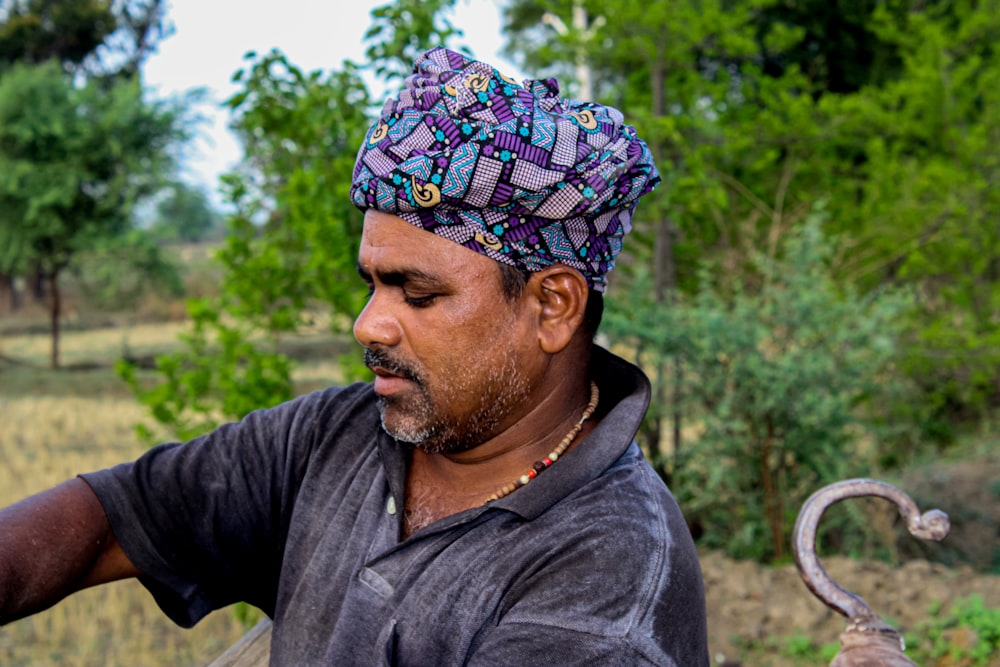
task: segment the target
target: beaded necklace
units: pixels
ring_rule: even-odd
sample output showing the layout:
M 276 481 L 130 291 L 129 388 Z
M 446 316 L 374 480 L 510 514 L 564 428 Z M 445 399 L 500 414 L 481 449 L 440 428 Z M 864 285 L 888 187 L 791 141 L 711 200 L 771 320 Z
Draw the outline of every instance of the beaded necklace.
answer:
M 556 462 L 574 440 L 581 430 L 585 421 L 589 419 L 596 409 L 599 399 L 599 390 L 595 382 L 590 382 L 591 393 L 590 400 L 580 418 L 553 451 L 546 457 L 538 461 L 523 475 L 502 487 L 486 499 L 483 504 L 498 500 L 509 495 L 518 489 L 524 486 Z

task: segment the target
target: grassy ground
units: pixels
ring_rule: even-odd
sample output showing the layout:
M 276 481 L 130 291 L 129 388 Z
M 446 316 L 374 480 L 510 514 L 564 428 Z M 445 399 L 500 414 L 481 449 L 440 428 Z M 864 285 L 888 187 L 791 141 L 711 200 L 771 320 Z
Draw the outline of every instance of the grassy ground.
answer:
M 85 591 L 42 613 L 0 628 L 0 666 L 34 665 L 204 665 L 245 632 L 229 611 L 217 612 L 190 632 L 171 625 L 138 582 L 128 581 Z M 88 398 L 60 395 L 32 395 L 0 398 L 0 457 L 3 461 L 0 506 L 53 485 L 83 471 L 96 469 L 136 457 L 142 451 L 135 439 L 133 424 L 145 416 L 129 399 L 107 395 Z
M 140 421 L 152 425 L 111 366 L 127 350 L 137 357 L 171 350 L 184 325 L 171 323 L 67 331 L 62 344 L 64 362 L 74 370 L 47 370 L 49 342 L 42 326 L 6 321 L 0 321 L 0 501 L 0 507 L 77 474 L 137 457 L 145 447 L 135 436 L 134 425 Z M 80 593 L 47 611 L 0 628 L 0 666 L 205 665 L 246 632 L 231 609 L 218 611 L 191 630 L 181 630 L 168 621 L 138 582 L 121 582 Z M 779 581 L 773 569 L 746 563 L 732 563 L 717 554 L 704 554 L 713 656 L 741 657 L 745 665 L 781 667 L 815 667 L 829 663 L 819 646 L 835 641 L 841 624 L 810 596 L 792 571 Z M 960 461 L 935 460 L 914 466 L 903 487 L 916 495 L 923 507 L 942 507 L 958 519 L 966 507 L 976 508 L 975 521 L 965 521 L 968 534 L 955 530 L 957 543 L 993 544 L 1000 515 L 1000 465 L 993 437 L 977 438 L 981 446 L 965 449 Z M 970 571 L 925 574 L 892 587 L 911 591 L 899 599 L 884 597 L 889 575 L 860 562 L 846 573 L 843 581 L 881 610 L 902 619 L 900 608 L 914 610 L 917 618 L 923 618 L 930 603 L 979 591 L 994 608 L 1000 599 L 1000 578 L 979 578 Z M 341 372 L 333 360 L 348 344 L 323 335 L 323 325 L 289 344 L 285 350 L 302 364 L 294 377 L 299 392 L 337 382 Z
M 111 367 L 126 345 L 132 354 L 150 354 L 170 349 L 183 325 L 170 323 L 66 333 L 62 346 L 65 364 L 78 369 L 53 371 L 46 368 L 49 341 L 45 335 L 10 335 L 2 337 L 2 353 L 19 363 L 0 363 L 0 507 L 56 484 L 80 472 L 101 468 L 139 456 L 145 447 L 136 438 L 134 425 L 148 419 Z M 0 664 L 6 667 L 35 665 L 111 666 L 205 665 L 246 632 L 231 610 L 217 611 L 191 630 L 180 629 L 167 620 L 141 585 L 129 580 L 82 592 L 46 611 L 0 628 Z M 320 360 L 303 367 L 296 379 L 300 387 L 309 388 L 333 382 L 338 372 L 335 363 Z M 301 345 L 320 345 L 315 339 Z

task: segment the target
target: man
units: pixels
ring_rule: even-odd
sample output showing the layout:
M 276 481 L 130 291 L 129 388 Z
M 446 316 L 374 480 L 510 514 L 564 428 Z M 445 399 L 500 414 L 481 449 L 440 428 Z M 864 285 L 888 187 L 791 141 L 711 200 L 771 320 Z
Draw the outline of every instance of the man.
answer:
M 272 665 L 502 665 L 506 664 L 707 665 L 704 599 L 696 553 L 677 505 L 632 440 L 649 401 L 649 383 L 639 370 L 593 344 L 605 283 L 638 199 L 659 181 L 647 147 L 614 109 L 562 100 L 554 81 L 515 83 L 487 65 L 438 48 L 421 56 L 398 98 L 389 102 L 359 151 L 351 197 L 366 214 L 357 268 L 371 295 L 354 328 L 375 381 L 321 391 L 251 415 L 190 443 L 162 445 L 132 463 L 83 476 L 7 509 L 0 516 L 0 612 L 5 621 L 43 608 L 76 589 L 125 577 L 139 577 L 172 620 L 190 626 L 212 609 L 244 599 L 273 617 Z

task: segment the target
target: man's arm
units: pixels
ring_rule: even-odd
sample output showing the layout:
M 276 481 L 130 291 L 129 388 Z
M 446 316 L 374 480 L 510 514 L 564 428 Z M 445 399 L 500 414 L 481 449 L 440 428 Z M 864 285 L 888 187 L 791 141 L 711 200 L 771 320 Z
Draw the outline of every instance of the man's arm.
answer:
M 103 508 L 88 484 L 78 477 L 0 510 L 0 625 L 49 607 L 71 593 L 90 586 L 139 575 L 139 571 L 125 555 L 113 533 Z

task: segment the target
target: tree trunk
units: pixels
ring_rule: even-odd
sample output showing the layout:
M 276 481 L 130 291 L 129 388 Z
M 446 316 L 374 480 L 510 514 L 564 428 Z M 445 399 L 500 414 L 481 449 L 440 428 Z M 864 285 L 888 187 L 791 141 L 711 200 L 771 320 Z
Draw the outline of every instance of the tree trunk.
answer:
M 51 342 L 51 369 L 59 369 L 59 321 L 61 309 L 61 297 L 58 284 L 58 277 L 59 273 L 58 269 L 53 269 L 48 275 L 48 284 L 50 299 L 50 320 Z
M 681 388 L 683 369 L 681 360 L 676 357 L 659 365 L 656 392 L 657 405 L 666 407 L 671 421 L 671 432 L 673 443 L 672 465 L 663 464 L 661 473 L 668 485 L 672 474 L 677 466 L 682 445 L 681 436 L 683 414 L 681 410 Z M 657 223 L 654 232 L 654 289 L 655 301 L 659 307 L 670 307 L 676 302 L 677 274 L 675 251 L 676 227 L 670 218 L 665 215 Z M 659 117 L 665 115 L 666 103 L 666 63 L 661 49 L 651 66 L 652 109 L 654 116 Z M 652 149 L 658 159 L 666 153 L 662 140 L 657 140 Z M 657 419 L 656 441 L 658 453 L 663 420 Z
M 650 462 L 654 469 L 665 482 L 669 484 L 669 472 L 665 466 L 660 446 L 661 418 L 658 411 L 651 410 L 641 424 L 637 437 L 648 453 Z M 640 341 L 637 346 L 633 363 L 639 367 L 643 367 L 644 349 L 643 345 Z M 655 402 L 650 404 L 655 408 Z M 654 387 L 659 386 L 654 382 Z
M 682 362 L 678 357 L 674 357 L 672 403 L 672 424 L 674 449 L 673 456 L 672 470 L 676 470 L 681 464 L 682 434 L 682 429 L 683 417 L 681 407 L 682 389 L 684 373 L 684 367 Z
M 17 277 L 11 274 L 0 273 L 0 283 L 7 292 L 7 299 L 9 312 L 16 312 L 20 307 L 20 300 L 17 285 Z
M 589 21 L 587 11 L 580 0 L 576 0 L 573 4 L 572 13 L 572 20 L 574 32 L 582 38 L 575 50 L 575 71 L 579 86 L 579 91 L 578 95 L 581 100 L 594 100 L 594 95 L 591 69 L 588 62 L 588 43 L 593 37 L 592 33 L 588 35 Z
M 764 497 L 763 502 L 766 520 L 770 529 L 774 554 L 774 561 L 779 562 L 785 557 L 785 543 L 783 531 L 783 516 L 782 503 L 773 472 L 770 464 L 775 440 L 775 431 L 772 418 L 766 417 L 766 434 L 761 448 L 760 467 Z
M 36 304 L 41 304 L 45 302 L 46 296 L 45 291 L 46 274 L 40 266 L 36 265 L 32 271 L 29 281 L 31 296 Z

